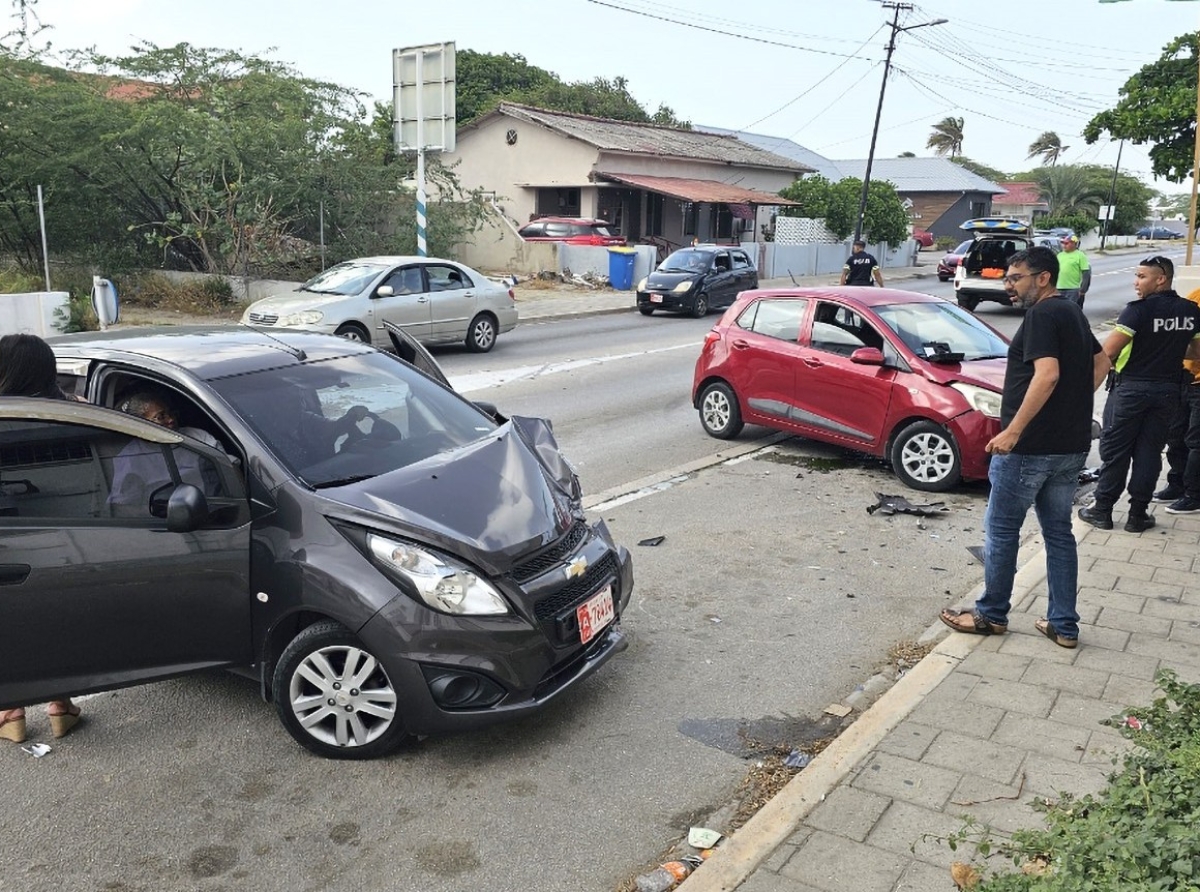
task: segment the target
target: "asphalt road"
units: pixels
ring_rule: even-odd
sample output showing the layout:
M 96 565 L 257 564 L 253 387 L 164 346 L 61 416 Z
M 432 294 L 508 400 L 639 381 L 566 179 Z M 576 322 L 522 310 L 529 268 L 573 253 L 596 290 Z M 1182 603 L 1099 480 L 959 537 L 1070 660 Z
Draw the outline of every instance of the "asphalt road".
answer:
M 52 743 L 52 753 L 36 760 L 10 745 L 0 750 L 6 797 L 0 813 L 0 890 L 104 889 L 125 892 L 177 890 L 574 890 L 607 892 L 729 801 L 747 768 L 747 738 L 788 745 L 811 733 L 824 705 L 842 699 L 881 665 L 891 644 L 918 636 L 942 605 L 953 603 L 981 577 L 965 548 L 980 541 L 984 488 L 969 485 L 945 497 L 950 513 L 926 520 L 866 513 L 877 492 L 901 491 L 886 467 L 792 440 L 772 451 L 724 463 L 729 447 L 705 436 L 688 401 L 692 364 L 710 320 L 629 314 L 522 326 L 485 358 L 444 350 L 438 357 L 475 398 L 494 400 L 506 413 L 548 414 L 590 493 L 615 497 L 657 483 L 627 500 L 611 500 L 598 511 L 635 554 L 636 591 L 624 622 L 632 645 L 602 672 L 536 717 L 483 732 L 420 741 L 390 758 L 363 764 L 316 760 L 291 742 L 251 682 L 217 674 L 96 696 L 84 702 L 87 723 L 64 741 L 50 741 L 43 710 L 30 710 L 31 740 Z M 1088 310 L 1103 316 L 1127 300 L 1131 258 L 1101 261 Z M 980 309 L 989 322 L 1015 326 L 1019 314 L 998 306 Z M 764 431 L 749 430 L 734 445 L 751 446 Z M 664 535 L 656 548 L 635 543 Z M 913 285 L 938 288 L 934 278 Z

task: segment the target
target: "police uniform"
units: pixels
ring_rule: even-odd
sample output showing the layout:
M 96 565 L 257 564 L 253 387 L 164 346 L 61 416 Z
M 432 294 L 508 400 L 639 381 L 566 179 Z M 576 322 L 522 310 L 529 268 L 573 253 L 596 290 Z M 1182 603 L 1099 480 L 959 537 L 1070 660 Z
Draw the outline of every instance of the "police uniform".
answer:
M 1116 380 L 1104 409 L 1104 427 L 1099 449 L 1102 463 L 1092 513 L 1108 514 L 1125 488 L 1127 474 L 1131 517 L 1144 516 L 1161 469 L 1162 453 L 1177 404 L 1181 363 L 1191 341 L 1200 334 L 1200 307 L 1168 289 L 1128 303 L 1119 316 L 1115 328 L 1132 338 L 1115 361 Z

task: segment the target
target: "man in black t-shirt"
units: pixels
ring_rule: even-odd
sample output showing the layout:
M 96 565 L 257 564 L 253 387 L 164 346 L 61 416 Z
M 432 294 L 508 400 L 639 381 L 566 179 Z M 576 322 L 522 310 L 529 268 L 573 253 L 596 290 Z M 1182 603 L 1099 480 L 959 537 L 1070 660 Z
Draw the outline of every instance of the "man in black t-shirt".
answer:
M 972 610 L 942 610 L 941 621 L 957 631 L 978 634 L 1006 633 L 1023 521 L 1034 505 L 1045 544 L 1048 598 L 1047 615 L 1035 623 L 1037 630 L 1064 648 L 1077 646 L 1079 616 L 1076 610 L 1078 555 L 1071 527 L 1071 509 L 1078 476 L 1090 448 L 1093 395 L 1110 367 L 1079 306 L 1059 296 L 1055 287 L 1059 270 L 1056 256 L 1049 248 L 1037 247 L 1011 255 L 1004 283 L 1011 302 L 1028 310 L 1010 345 L 1001 405 L 1001 432 L 987 443 L 991 488 L 984 520 L 985 589 Z
M 1128 482 L 1130 509 L 1124 530 L 1139 533 L 1156 526 L 1148 509 L 1161 468 L 1162 453 L 1178 399 L 1181 366 L 1184 359 L 1200 360 L 1200 307 L 1176 294 L 1172 288 L 1174 266 L 1169 259 L 1159 256 L 1142 261 L 1136 269 L 1134 290 L 1138 298 L 1125 306 L 1103 347 L 1118 373 L 1104 411 L 1104 427 L 1099 446 L 1102 463 L 1093 505 L 1079 510 L 1078 517 L 1101 529 L 1113 529 L 1112 509 Z
M 851 256 L 845 262 L 840 281 L 840 285 L 865 286 L 872 286 L 872 280 L 880 287 L 884 286 L 878 262 L 873 256 L 865 251 L 865 242 L 858 240 L 853 243 Z

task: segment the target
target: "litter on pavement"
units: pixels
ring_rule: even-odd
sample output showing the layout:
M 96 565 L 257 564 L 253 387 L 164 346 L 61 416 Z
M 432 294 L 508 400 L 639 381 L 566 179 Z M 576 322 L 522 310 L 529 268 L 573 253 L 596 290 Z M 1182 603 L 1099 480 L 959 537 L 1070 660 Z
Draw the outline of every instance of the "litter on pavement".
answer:
M 788 756 L 784 758 L 783 763 L 787 768 L 804 768 L 811 762 L 812 756 L 797 749 L 793 749 Z
M 889 495 L 876 492 L 877 503 L 867 507 L 867 513 L 872 514 L 878 512 L 884 515 L 893 515 L 899 513 L 910 514 L 922 517 L 948 513 L 949 509 L 944 502 L 936 502 L 920 505 L 914 504 L 904 497 L 899 495 Z
M 637 544 L 640 546 L 645 546 L 652 547 L 660 545 L 665 540 L 665 536 L 657 536 L 641 540 Z
M 36 743 L 20 747 L 22 751 L 36 758 L 40 758 L 50 753 L 52 749 L 49 745 L 42 743 Z
M 687 839 L 688 844 L 694 848 L 703 850 L 712 848 L 723 837 L 720 832 L 712 829 L 701 827 L 691 827 Z

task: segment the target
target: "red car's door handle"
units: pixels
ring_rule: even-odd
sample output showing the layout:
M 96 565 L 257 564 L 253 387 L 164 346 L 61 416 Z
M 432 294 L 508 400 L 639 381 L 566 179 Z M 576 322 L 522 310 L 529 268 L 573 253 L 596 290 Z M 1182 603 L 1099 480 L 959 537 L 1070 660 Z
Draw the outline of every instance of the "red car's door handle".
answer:
M 732 345 L 734 349 L 746 349 L 750 347 L 749 343 L 743 340 L 739 339 L 732 340 Z
M 824 365 L 819 359 L 812 357 L 803 357 L 802 360 L 805 365 L 811 368 L 818 368 Z

